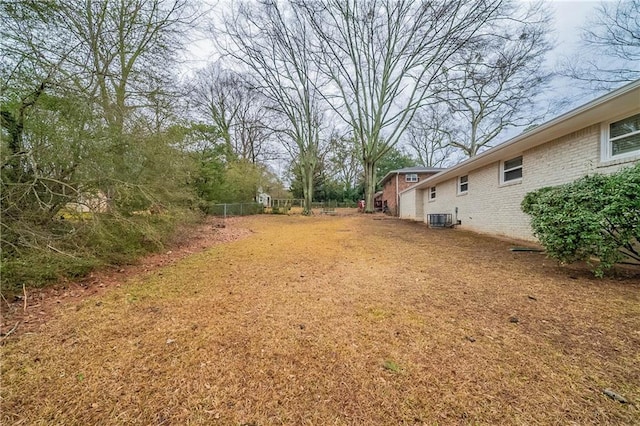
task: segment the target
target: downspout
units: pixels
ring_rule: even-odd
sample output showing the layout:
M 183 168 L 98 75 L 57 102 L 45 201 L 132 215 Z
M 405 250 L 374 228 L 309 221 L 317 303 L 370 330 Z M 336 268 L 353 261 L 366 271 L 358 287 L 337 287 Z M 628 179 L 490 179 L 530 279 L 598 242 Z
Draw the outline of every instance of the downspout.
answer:
M 396 173 L 396 212 L 395 216 L 398 217 L 399 217 L 399 205 L 400 201 L 399 190 L 399 173 Z

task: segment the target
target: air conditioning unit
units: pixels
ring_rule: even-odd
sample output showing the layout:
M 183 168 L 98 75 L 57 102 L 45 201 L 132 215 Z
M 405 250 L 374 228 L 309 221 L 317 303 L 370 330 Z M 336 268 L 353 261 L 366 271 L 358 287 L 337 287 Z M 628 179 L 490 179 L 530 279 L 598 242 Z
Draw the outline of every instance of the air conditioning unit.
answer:
M 452 214 L 428 214 L 428 226 L 431 228 L 439 228 L 452 227 L 453 225 L 452 218 Z

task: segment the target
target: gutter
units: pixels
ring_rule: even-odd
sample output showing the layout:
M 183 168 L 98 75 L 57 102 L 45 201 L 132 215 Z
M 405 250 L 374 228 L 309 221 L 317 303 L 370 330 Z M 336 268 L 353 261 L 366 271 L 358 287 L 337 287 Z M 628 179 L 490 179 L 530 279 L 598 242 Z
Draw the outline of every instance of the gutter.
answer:
M 420 170 L 408 171 L 404 169 L 406 168 L 400 169 L 392 170 L 386 173 L 384 177 L 377 182 L 378 186 L 384 186 L 383 184 L 388 178 L 390 179 L 393 174 L 401 174 L 418 173 L 416 174 L 425 173 L 439 173 L 442 171 L 447 170 L 446 168 L 426 167 Z
M 640 79 L 622 87 L 563 114 L 529 131 L 516 136 L 471 158 L 464 161 L 406 189 L 402 193 L 412 190 L 421 189 L 461 174 L 461 170 L 471 171 L 500 159 L 499 153 L 510 148 L 515 150 L 519 145 L 523 145 L 523 151 L 548 142 L 565 134 L 555 135 L 551 131 L 556 127 L 569 123 L 582 115 L 593 111 L 600 107 L 603 108 L 608 103 L 629 94 L 633 95 L 634 90 L 639 92 L 635 99 L 627 100 L 637 108 L 640 103 Z M 529 146 L 524 143 L 528 140 L 535 142 L 536 137 L 542 134 L 544 139 L 540 143 Z M 591 122 L 592 117 L 586 127 L 609 119 L 601 114 L 594 114 L 602 119 Z M 616 114 L 623 113 L 626 111 L 614 108 Z M 545 137 L 543 133 L 552 133 L 551 135 Z M 578 130 L 571 128 L 568 133 Z
M 396 175 L 396 216 L 399 216 L 399 205 L 400 201 L 399 186 L 399 172 L 397 172 Z

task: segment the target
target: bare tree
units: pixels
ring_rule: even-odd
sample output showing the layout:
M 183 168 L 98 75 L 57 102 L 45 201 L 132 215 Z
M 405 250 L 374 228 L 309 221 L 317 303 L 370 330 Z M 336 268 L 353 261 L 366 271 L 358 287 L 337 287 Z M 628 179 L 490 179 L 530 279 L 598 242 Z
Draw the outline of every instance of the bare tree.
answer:
M 243 101 L 243 94 L 237 89 L 242 83 L 238 75 L 222 68 L 219 63 L 212 63 L 197 72 L 190 91 L 192 102 L 201 117 L 217 126 L 230 153 L 233 149 L 232 134 L 232 126 Z
M 116 141 L 116 151 L 126 150 L 129 142 L 122 138 L 129 120 L 136 120 L 136 112 L 147 108 L 150 94 L 157 99 L 160 91 L 167 91 L 172 77 L 170 73 L 174 58 L 184 39 L 183 34 L 197 16 L 188 0 L 133 0 L 129 1 L 89 0 L 83 4 L 72 0 L 59 1 L 58 16 L 71 36 L 83 42 L 83 48 L 79 52 L 78 62 L 84 65 L 77 69 L 86 76 L 79 84 L 88 84 L 88 89 L 96 101 Z
M 280 139 L 292 158 L 292 163 L 299 167 L 303 183 L 304 203 L 303 214 L 311 214 L 311 205 L 313 194 L 313 176 L 320 158 L 320 123 L 321 117 L 320 98 L 316 89 L 319 85 L 318 74 L 313 68 L 310 39 L 312 32 L 298 14 L 298 9 L 289 7 L 281 8 L 277 1 L 267 0 L 258 5 L 245 3 L 239 3 L 234 15 L 226 18 L 224 24 L 225 30 L 220 40 L 221 47 L 226 54 L 249 69 L 253 78 L 252 86 L 263 94 L 270 102 L 272 107 L 284 117 L 284 127 L 278 129 L 282 136 Z
M 211 122 L 218 127 L 229 152 L 241 159 L 255 163 L 272 159 L 275 155 L 268 145 L 273 133 L 268 124 L 272 119 L 273 111 L 269 110 L 267 101 L 260 92 L 253 89 L 249 83 L 249 77 L 229 70 L 223 69 L 219 63 L 214 63 L 198 71 L 192 84 L 191 95 L 191 100 L 202 118 Z
M 250 88 L 248 94 L 247 101 L 241 104 L 237 112 L 236 122 L 233 128 L 234 132 L 234 148 L 237 156 L 253 163 L 266 162 L 280 158 L 280 155 L 274 147 L 272 143 L 274 139 L 274 130 L 270 127 L 269 123 L 273 121 L 275 113 L 270 109 L 260 93 Z
M 298 2 L 321 44 L 317 48 L 316 63 L 335 86 L 335 92 L 325 92 L 325 96 L 339 115 L 350 127 L 362 154 L 365 176 L 365 194 L 368 212 L 372 212 L 376 180 L 376 164 L 388 150 L 397 144 L 417 109 L 436 89 L 434 83 L 450 57 L 465 45 L 497 12 L 503 0 L 490 0 L 438 2 L 399 0 L 320 0 L 309 2 Z
M 640 0 L 618 0 L 613 2 L 608 1 L 600 3 L 595 14 L 583 28 L 582 39 L 585 52 L 564 61 L 563 66 L 563 74 L 578 81 L 585 83 L 589 88 L 597 90 L 609 90 L 624 83 L 633 81 L 640 78 Z
M 454 148 L 450 144 L 452 135 L 450 130 L 453 126 L 451 122 L 450 115 L 436 105 L 428 105 L 417 111 L 412 121 L 407 129 L 407 137 L 409 145 L 415 153 L 420 164 L 426 167 L 444 167 L 453 161 Z
M 501 12 L 503 19 L 494 21 L 452 57 L 451 65 L 443 75 L 443 85 L 447 87 L 437 97 L 447 105 L 455 127 L 450 130 L 450 145 L 463 151 L 466 156 L 473 157 L 481 150 L 489 146 L 505 129 L 528 126 L 540 120 L 546 111 L 535 104 L 536 95 L 541 93 L 550 80 L 551 73 L 544 68 L 545 55 L 551 48 L 549 37 L 550 14 L 542 3 L 523 5 L 505 4 Z
M 148 96 L 158 96 L 159 90 L 168 91 L 171 67 L 184 41 L 184 34 L 198 16 L 194 2 L 187 0 L 132 0 L 128 1 L 100 0 L 43 2 L 34 0 L 25 0 L 18 2 L 2 2 L 3 74 L 8 77 L 3 86 L 11 80 L 13 90 L 20 76 L 20 85 L 38 78 L 38 84 L 46 78 L 49 88 L 72 90 L 94 102 L 105 122 L 119 132 L 125 128 L 127 119 L 135 119 L 133 112 L 149 107 Z

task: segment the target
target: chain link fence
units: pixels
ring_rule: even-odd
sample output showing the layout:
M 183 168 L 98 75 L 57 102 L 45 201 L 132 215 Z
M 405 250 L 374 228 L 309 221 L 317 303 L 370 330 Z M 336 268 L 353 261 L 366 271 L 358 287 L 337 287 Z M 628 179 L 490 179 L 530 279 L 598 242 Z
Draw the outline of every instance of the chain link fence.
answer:
M 204 210 L 206 214 L 223 217 L 252 215 L 266 213 L 283 214 L 287 214 L 292 207 L 297 207 L 302 208 L 303 202 L 298 199 L 293 199 L 279 200 L 277 199 L 272 201 L 272 207 L 265 208 L 262 203 L 234 203 L 212 204 L 207 205 Z M 312 202 L 312 209 L 329 210 L 333 211 L 337 208 L 354 208 L 358 205 L 354 202 L 346 202 L 327 201 L 323 202 Z
M 223 204 L 211 204 L 207 206 L 206 213 L 210 215 L 226 217 L 231 216 L 240 216 L 260 214 L 264 213 L 264 206 L 260 203 L 227 203 Z
M 353 201 L 344 201 L 340 202 L 333 200 L 329 201 L 317 202 L 312 202 L 312 208 L 314 209 L 331 207 L 332 208 L 357 208 L 357 202 Z M 272 207 L 302 207 L 304 203 L 304 199 L 272 199 Z

